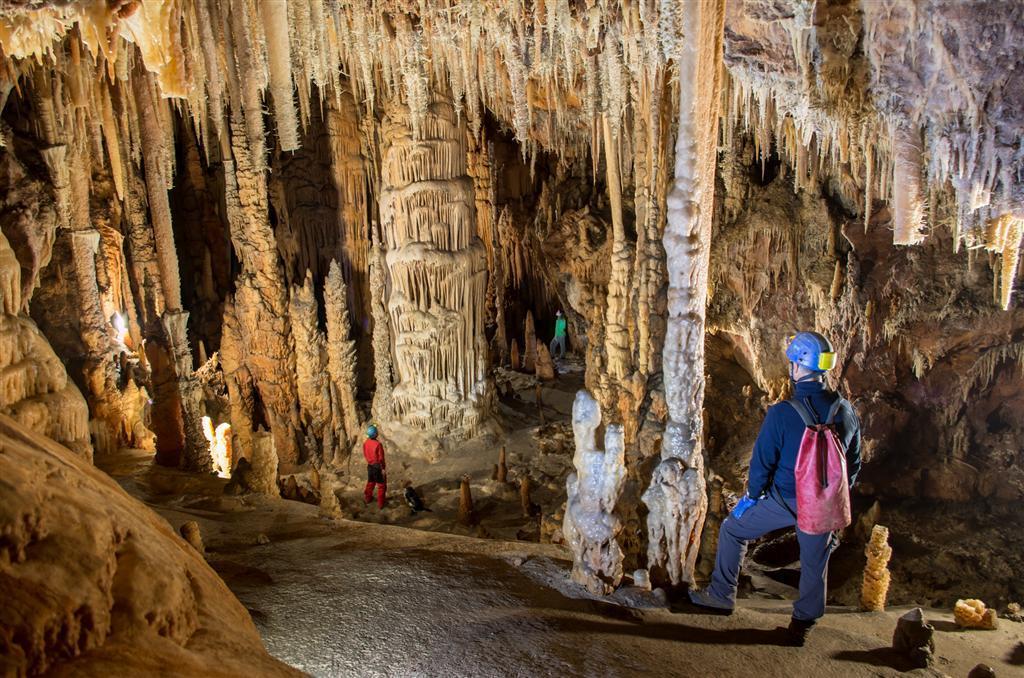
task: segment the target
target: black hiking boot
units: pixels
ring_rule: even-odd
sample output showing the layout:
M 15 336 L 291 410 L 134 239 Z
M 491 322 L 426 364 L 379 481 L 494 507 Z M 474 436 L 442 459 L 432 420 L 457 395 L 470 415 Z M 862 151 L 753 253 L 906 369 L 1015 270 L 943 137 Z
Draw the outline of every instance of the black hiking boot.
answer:
M 796 647 L 803 647 L 811 630 L 815 624 L 816 620 L 801 620 L 792 618 L 787 630 L 789 644 Z

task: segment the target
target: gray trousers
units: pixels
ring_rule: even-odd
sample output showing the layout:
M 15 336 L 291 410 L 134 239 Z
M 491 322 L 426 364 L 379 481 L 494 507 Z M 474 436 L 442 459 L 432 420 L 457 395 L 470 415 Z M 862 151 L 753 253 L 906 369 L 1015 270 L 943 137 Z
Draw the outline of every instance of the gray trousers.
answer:
M 566 351 L 566 336 L 564 335 L 554 337 L 549 346 L 549 352 L 554 358 L 556 346 L 560 349 L 560 357 L 564 358 Z
M 720 528 L 715 567 L 709 589 L 716 598 L 734 603 L 741 563 L 746 551 L 748 541 L 758 538 L 769 532 L 796 525 L 796 500 L 784 498 L 773 488 L 767 495 L 750 508 L 738 519 L 729 514 Z M 801 564 L 798 600 L 794 603 L 793 618 L 804 621 L 814 621 L 825 613 L 827 570 L 829 558 L 837 543 L 832 533 L 817 535 L 807 534 L 796 528 Z

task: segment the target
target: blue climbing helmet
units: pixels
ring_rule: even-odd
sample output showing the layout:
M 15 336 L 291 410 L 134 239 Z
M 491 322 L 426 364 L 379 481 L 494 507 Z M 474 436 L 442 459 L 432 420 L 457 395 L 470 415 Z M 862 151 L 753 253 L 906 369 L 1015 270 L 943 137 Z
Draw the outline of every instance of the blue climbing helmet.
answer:
M 816 332 L 808 332 L 804 331 L 790 337 L 786 350 L 787 359 L 816 373 L 823 373 L 834 367 L 836 359 L 835 351 L 830 341 L 822 335 Z
M 367 430 L 367 437 L 371 439 L 375 439 L 378 434 L 378 430 L 376 424 L 371 424 Z

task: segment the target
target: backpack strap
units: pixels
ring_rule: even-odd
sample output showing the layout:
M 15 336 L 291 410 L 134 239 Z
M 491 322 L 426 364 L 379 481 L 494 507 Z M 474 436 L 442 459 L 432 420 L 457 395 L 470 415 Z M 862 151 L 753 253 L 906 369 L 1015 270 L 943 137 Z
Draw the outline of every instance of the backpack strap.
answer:
M 830 426 L 834 424 L 834 420 L 842 406 L 848 402 L 842 397 L 840 395 L 832 405 L 828 413 L 825 424 Z
M 818 422 L 812 411 L 808 406 L 808 405 L 795 398 L 785 401 L 794 408 L 803 421 L 806 427 L 812 428 L 818 425 Z

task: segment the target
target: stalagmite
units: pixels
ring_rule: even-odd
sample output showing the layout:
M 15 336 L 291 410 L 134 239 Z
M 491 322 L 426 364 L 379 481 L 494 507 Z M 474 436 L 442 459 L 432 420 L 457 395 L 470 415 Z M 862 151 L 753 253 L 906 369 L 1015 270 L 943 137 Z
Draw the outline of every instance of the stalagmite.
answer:
M 324 289 L 328 341 L 327 351 L 332 403 L 334 408 L 334 424 L 341 451 L 346 451 L 358 439 L 360 418 L 356 401 L 356 353 L 355 342 L 349 339 L 351 328 L 349 320 L 347 289 L 339 267 L 336 261 L 332 261 Z
M 577 393 L 573 408 L 573 430 L 576 447 L 573 462 L 576 471 L 567 477 L 567 504 L 563 527 L 564 536 L 573 553 L 572 579 L 597 595 L 610 593 L 620 584 L 623 574 L 623 555 L 616 538 L 623 526 L 614 510 L 626 478 L 625 453 L 622 426 L 608 425 L 605 431 L 604 451 L 596 447 L 596 431 L 601 423 L 601 413 L 597 402 L 584 390 Z
M 520 480 L 519 489 L 522 517 L 527 518 L 533 517 L 536 513 L 537 506 L 532 500 L 532 480 L 528 474 L 523 474 Z
M 383 129 L 380 213 L 391 283 L 388 309 L 394 334 L 394 355 L 397 381 L 393 396 L 396 418 L 409 426 L 459 437 L 473 435 L 490 411 L 484 317 L 487 273 L 484 247 L 477 236 L 472 181 L 466 174 L 465 124 L 456 118 L 451 101 L 435 93 L 418 127 L 414 124 L 421 111 L 393 100 L 387 106 Z
M 900 617 L 893 635 L 893 649 L 910 660 L 915 668 L 927 668 L 934 660 L 935 647 L 933 638 L 934 627 L 926 622 L 921 608 L 914 608 Z
M 499 456 L 499 461 L 497 467 L 496 478 L 495 478 L 498 483 L 507 483 L 507 477 L 506 447 L 502 445 Z
M 182 537 L 200 554 L 205 556 L 205 547 L 202 538 L 199 525 L 196 521 L 187 521 L 180 526 L 179 531 Z
M 461 477 L 460 486 L 460 495 L 458 511 L 458 522 L 463 525 L 468 526 L 475 524 L 477 519 L 474 509 L 469 476 L 465 475 Z
M 885 609 L 886 597 L 890 582 L 890 573 L 887 566 L 893 551 L 888 544 L 888 529 L 880 525 L 875 525 L 872 529 L 871 538 L 865 550 L 867 561 L 864 571 L 861 599 L 861 608 L 870 611 L 881 611 Z
M 520 369 L 522 365 L 518 344 L 516 339 L 512 339 L 509 355 L 510 355 L 510 365 L 511 369 L 516 370 Z
M 668 200 L 667 222 L 663 241 L 668 269 L 668 316 L 663 357 L 663 369 L 668 416 L 659 465 L 655 469 L 650 487 L 643 495 L 648 508 L 648 567 L 663 566 L 673 583 L 691 582 L 707 505 L 701 442 L 703 431 L 705 310 L 707 305 L 708 277 L 720 90 L 724 10 L 724 0 L 701 0 L 688 4 L 681 17 L 686 38 L 678 47 L 679 101 L 679 122 L 673 187 Z
M 555 379 L 555 367 L 548 347 L 540 341 L 537 345 L 537 350 L 536 375 L 538 379 L 549 381 Z
M 296 378 L 299 404 L 307 429 L 324 447 L 324 457 L 328 456 L 326 435 L 333 437 L 332 399 L 328 371 L 328 344 L 319 329 L 318 306 L 314 292 L 312 272 L 308 271 L 303 286 L 294 286 L 289 301 L 289 314 L 292 332 L 295 340 Z
M 524 334 L 524 342 L 523 369 L 528 373 L 534 373 L 536 369 L 537 353 L 537 340 L 535 328 L 535 324 L 532 312 L 528 311 L 526 316 Z

